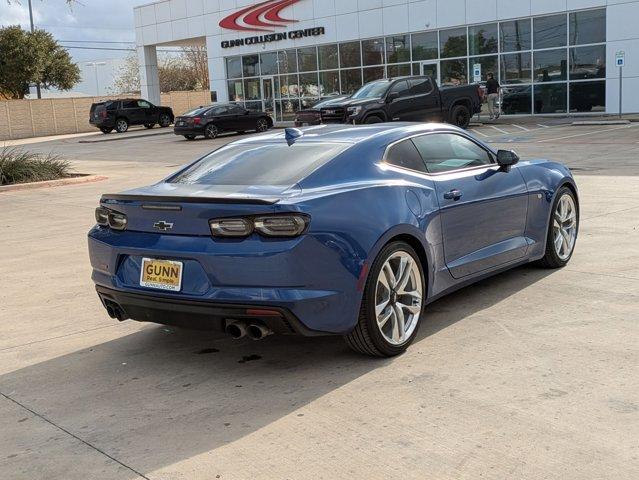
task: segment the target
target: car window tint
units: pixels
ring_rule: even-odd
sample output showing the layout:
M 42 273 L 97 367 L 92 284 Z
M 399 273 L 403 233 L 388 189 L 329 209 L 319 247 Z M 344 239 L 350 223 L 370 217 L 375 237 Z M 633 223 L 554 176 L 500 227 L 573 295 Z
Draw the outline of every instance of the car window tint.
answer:
M 475 143 L 462 136 L 455 134 L 436 134 L 426 135 L 414 138 L 413 141 L 425 163 L 429 173 L 436 173 L 490 164 L 492 163 L 492 156 L 484 149 Z
M 401 81 L 393 85 L 389 91 L 389 93 L 393 93 L 396 92 L 398 93 L 400 98 L 403 97 L 410 95 L 409 91 L 408 82 L 406 81 Z
M 143 108 L 151 108 L 151 106 L 148 102 L 140 100 L 137 103 L 138 107 Z
M 210 109 L 210 107 L 199 107 L 201 108 L 194 109 L 183 114 L 183 116 L 194 116 L 203 115 L 208 113 Z
M 335 157 L 351 145 L 347 143 L 317 143 L 309 144 L 297 143 L 289 147 L 282 138 L 282 143 L 270 144 L 229 145 L 215 151 L 169 180 L 170 183 L 249 186 L 254 185 L 292 186 Z
M 207 115 L 223 115 L 228 113 L 229 111 L 229 107 L 214 107 L 208 111 Z
M 388 151 L 386 158 L 386 162 L 392 165 L 417 171 L 426 173 L 427 170 L 423 161 L 417 149 L 411 140 L 406 140 L 392 146 Z
M 125 109 L 131 109 L 138 108 L 137 106 L 137 102 L 133 100 L 129 100 L 131 101 L 123 101 L 122 104 L 122 108 Z
M 410 95 L 416 95 L 425 94 L 429 93 L 432 89 L 430 79 L 413 79 L 409 81 L 409 89 Z
M 238 114 L 243 114 L 245 110 L 243 108 L 236 106 L 231 106 L 228 113 L 237 115 Z
M 120 102 L 111 102 L 106 104 L 106 108 L 108 111 L 112 111 L 117 110 L 119 103 Z

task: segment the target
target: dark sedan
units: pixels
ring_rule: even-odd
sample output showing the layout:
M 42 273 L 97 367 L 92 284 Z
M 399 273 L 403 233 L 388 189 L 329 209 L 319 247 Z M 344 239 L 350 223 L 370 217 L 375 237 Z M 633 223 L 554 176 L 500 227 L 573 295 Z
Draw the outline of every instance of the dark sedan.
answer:
M 174 134 L 183 136 L 188 140 L 192 140 L 199 136 L 203 136 L 209 139 L 214 139 L 222 132 L 240 132 L 251 131 L 264 132 L 273 127 L 273 119 L 264 112 L 249 111 L 235 104 L 218 104 L 205 107 L 200 107 L 176 118 L 174 129 Z

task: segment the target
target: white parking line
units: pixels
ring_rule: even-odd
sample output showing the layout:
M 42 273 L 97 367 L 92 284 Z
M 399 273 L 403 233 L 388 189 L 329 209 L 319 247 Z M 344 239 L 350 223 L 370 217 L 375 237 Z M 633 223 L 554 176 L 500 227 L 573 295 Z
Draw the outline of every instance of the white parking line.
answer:
M 471 131 L 484 137 L 489 137 L 489 136 L 476 129 L 471 129 Z
M 545 128 L 551 128 L 547 125 L 541 124 L 536 124 L 540 127 Z
M 600 130 L 586 132 L 578 134 L 571 135 L 560 137 L 549 138 L 549 139 L 538 140 L 537 143 L 542 143 L 572 138 L 597 134 L 622 129 L 632 128 L 634 125 L 624 125 L 623 126 Z
M 530 129 L 524 127 L 516 124 L 511 124 L 512 126 L 520 129 L 524 131 L 530 131 Z
M 494 129 L 504 134 L 510 134 L 510 132 L 506 131 L 492 125 L 488 125 L 489 127 Z

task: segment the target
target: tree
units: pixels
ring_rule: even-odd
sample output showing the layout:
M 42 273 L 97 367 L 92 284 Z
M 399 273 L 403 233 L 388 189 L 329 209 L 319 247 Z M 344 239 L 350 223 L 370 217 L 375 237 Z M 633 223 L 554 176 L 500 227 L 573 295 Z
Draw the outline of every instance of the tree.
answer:
M 38 83 L 45 88 L 56 88 L 62 90 L 69 90 L 80 81 L 80 71 L 77 65 L 73 63 L 67 51 L 57 43 L 51 34 L 43 30 L 37 29 L 32 33 L 24 30 L 18 26 L 11 26 L 4 28 L 0 28 L 0 94 L 6 97 L 22 99 L 28 91 L 29 84 Z
M 160 88 L 161 92 L 178 91 L 199 90 L 208 89 L 209 83 L 208 64 L 206 48 L 202 46 L 191 46 L 182 48 L 178 55 L 167 55 L 159 59 L 158 71 L 160 82 Z M 119 71 L 117 79 L 110 90 L 115 94 L 140 92 L 139 63 L 137 55 L 132 52 L 126 59 Z

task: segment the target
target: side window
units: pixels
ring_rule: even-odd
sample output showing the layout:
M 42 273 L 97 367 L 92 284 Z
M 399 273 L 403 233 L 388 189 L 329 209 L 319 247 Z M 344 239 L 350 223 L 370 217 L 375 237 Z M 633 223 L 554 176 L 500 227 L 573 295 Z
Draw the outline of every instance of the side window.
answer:
M 113 111 L 117 110 L 120 102 L 111 102 L 112 103 L 108 103 L 106 106 L 107 111 Z
M 400 98 L 405 97 L 410 95 L 409 91 L 408 82 L 406 81 L 401 81 L 393 85 L 389 91 L 389 93 L 398 93 Z
M 386 163 L 396 166 L 420 172 L 427 173 L 425 165 L 418 151 L 412 141 L 409 139 L 393 145 L 388 151 L 386 158 Z
M 413 79 L 409 81 L 409 87 L 410 95 L 421 95 L 430 93 L 433 89 L 430 79 L 421 78 L 419 79 Z
M 238 115 L 243 114 L 245 110 L 242 108 L 238 106 L 231 106 L 228 113 L 231 114 Z
M 442 133 L 421 136 L 413 139 L 414 143 L 422 157 L 427 169 L 429 173 L 437 173 L 460 169 L 492 164 L 493 162 L 491 154 L 475 143 L 462 136 L 455 134 Z
M 140 108 L 151 108 L 151 105 L 146 101 L 140 100 L 138 101 L 137 102 L 137 106 Z
M 133 109 L 138 108 L 137 103 L 138 102 L 134 101 L 128 100 L 130 101 L 123 101 L 122 104 L 122 108 L 125 109 Z
M 224 115 L 228 113 L 229 112 L 229 108 L 227 107 L 215 107 L 208 112 L 208 115 Z

